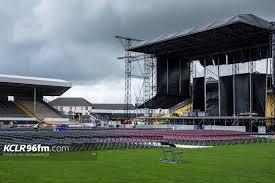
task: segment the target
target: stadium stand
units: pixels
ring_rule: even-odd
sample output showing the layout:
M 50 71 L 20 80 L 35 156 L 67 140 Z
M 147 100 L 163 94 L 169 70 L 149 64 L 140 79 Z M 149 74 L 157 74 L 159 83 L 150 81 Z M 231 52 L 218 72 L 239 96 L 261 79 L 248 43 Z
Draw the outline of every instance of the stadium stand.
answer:
M 30 117 L 26 114 L 15 105 L 14 102 L 10 101 L 0 101 L 0 117 L 24 117 L 22 118 L 26 117 Z
M 69 120 L 63 116 L 55 109 L 42 100 L 44 96 L 59 96 L 66 92 L 71 87 L 71 83 L 63 80 L 47 78 L 31 77 L 26 76 L 6 75 L 0 74 L 0 122 L 7 123 L 10 121 L 16 121 L 16 124 L 24 123 L 29 121 L 36 122 L 44 122 L 44 119 L 51 119 L 51 121 L 62 121 Z
M 35 116 L 39 118 L 39 119 L 43 121 L 46 118 L 60 118 L 64 117 L 63 115 L 55 110 L 53 109 L 55 108 L 51 107 L 48 105 L 43 101 L 36 101 L 36 105 Z M 34 111 L 34 105 L 33 101 L 31 101 L 21 100 L 16 102 L 20 103 L 23 106 L 29 111 Z

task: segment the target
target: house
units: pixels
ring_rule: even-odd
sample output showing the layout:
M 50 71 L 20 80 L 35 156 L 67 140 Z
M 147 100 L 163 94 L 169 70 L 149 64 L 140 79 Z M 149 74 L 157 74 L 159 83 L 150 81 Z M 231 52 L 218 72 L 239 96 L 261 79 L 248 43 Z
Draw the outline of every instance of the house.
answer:
M 119 120 L 124 119 L 128 116 L 125 115 L 126 104 L 107 104 L 91 103 L 85 99 L 83 98 L 65 98 L 61 97 L 54 100 L 48 103 L 51 105 L 59 111 L 64 113 L 64 114 L 69 116 L 74 119 L 79 119 L 79 117 L 82 122 L 84 118 L 90 118 L 88 119 L 95 118 L 93 119 L 98 118 L 102 120 Z M 133 118 L 141 115 L 141 111 L 136 109 L 135 108 L 132 104 L 129 104 L 128 108 L 129 112 L 129 117 Z
M 92 109 L 93 108 L 91 103 L 85 99 L 83 98 L 66 98 L 60 97 L 48 103 L 51 105 L 59 111 L 64 113 L 66 115 L 72 115 L 85 116 L 90 115 L 90 112 Z

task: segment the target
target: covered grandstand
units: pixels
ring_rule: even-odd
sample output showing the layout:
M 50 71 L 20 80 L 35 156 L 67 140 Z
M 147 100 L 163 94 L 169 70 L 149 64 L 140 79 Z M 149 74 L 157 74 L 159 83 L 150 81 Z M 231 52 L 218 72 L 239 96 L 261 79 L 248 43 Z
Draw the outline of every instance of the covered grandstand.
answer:
M 68 118 L 67 118 L 46 102 L 43 98 L 45 96 L 59 96 L 71 88 L 71 83 L 63 80 L 46 78 L 32 77 L 23 76 L 7 75 L 0 75 L 0 122 L 7 123 L 10 121 L 18 122 L 20 124 L 42 122 L 68 122 Z

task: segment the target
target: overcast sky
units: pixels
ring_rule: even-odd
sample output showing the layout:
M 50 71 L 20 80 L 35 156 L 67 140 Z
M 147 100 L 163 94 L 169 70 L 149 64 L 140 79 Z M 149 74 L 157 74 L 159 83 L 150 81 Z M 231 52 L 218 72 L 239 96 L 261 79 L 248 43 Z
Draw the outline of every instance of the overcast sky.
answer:
M 116 58 L 122 55 L 122 49 L 119 42 L 114 38 L 115 34 L 143 39 L 150 39 L 168 33 L 180 31 L 197 25 L 201 25 L 241 13 L 251 13 L 271 21 L 275 19 L 275 0 L 0 0 L 0 21 L 1 25 L 0 34 L 0 74 L 8 74 L 58 78 L 73 82 L 73 87 L 63 96 L 84 97 L 95 103 L 106 103 L 123 102 L 124 93 L 124 64 Z

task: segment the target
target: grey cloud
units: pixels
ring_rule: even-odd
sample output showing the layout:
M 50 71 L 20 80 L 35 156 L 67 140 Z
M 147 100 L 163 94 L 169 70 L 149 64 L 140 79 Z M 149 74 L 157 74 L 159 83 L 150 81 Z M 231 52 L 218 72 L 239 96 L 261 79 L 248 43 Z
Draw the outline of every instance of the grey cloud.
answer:
M 121 35 L 130 36 L 143 39 L 148 39 L 165 34 L 178 31 L 198 25 L 209 23 L 209 22 L 242 13 L 252 13 L 264 18 L 271 20 L 275 20 L 275 4 L 274 0 L 267 0 L 263 1 L 253 0 L 233 0 L 229 1 L 213 0 L 184 0 L 148 0 L 124 0 L 100 0 L 96 1 L 88 0 L 45 0 L 37 1 L 18 0 L 16 1 L 1 1 L 0 16 L 1 29 L 0 32 L 0 73 L 9 74 L 16 74 L 60 78 L 81 83 L 92 83 L 107 79 L 116 80 L 123 78 L 123 63 L 116 58 L 123 53 L 119 43 L 114 37 L 114 35 Z

